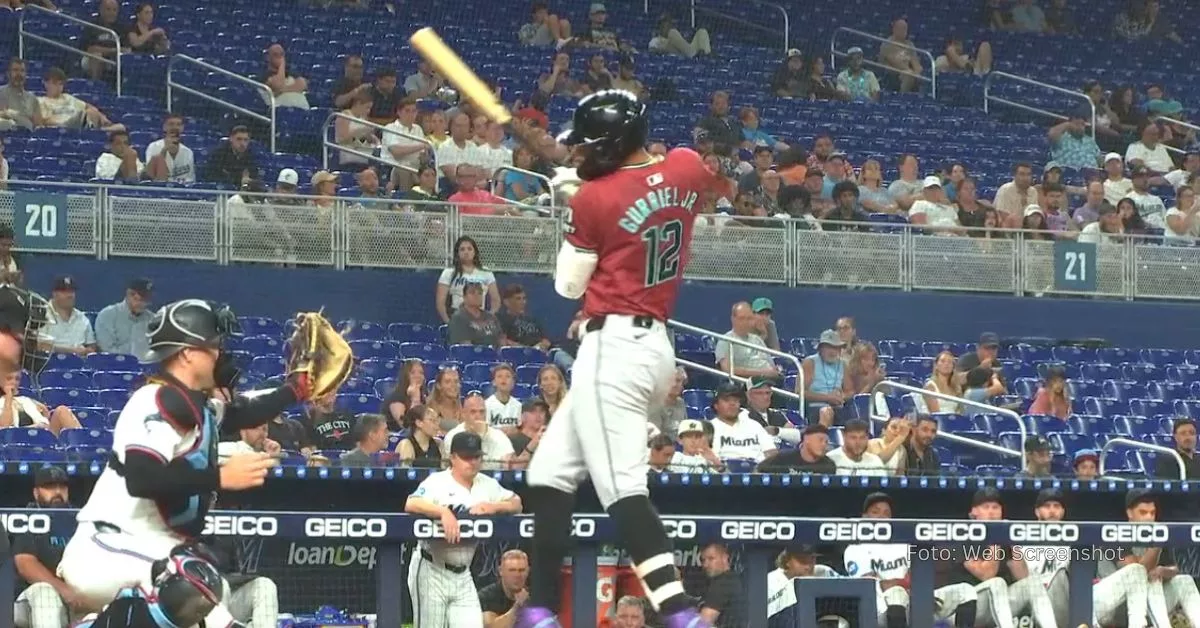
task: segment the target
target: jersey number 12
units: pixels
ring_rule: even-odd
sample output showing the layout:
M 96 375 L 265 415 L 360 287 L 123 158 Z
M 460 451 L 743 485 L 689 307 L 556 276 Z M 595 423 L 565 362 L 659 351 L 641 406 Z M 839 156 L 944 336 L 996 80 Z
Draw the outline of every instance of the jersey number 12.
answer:
M 645 286 L 650 287 L 667 282 L 676 278 L 680 270 L 680 256 L 683 237 L 683 224 L 677 220 L 672 220 L 661 225 L 649 227 L 641 235 L 646 247 Z

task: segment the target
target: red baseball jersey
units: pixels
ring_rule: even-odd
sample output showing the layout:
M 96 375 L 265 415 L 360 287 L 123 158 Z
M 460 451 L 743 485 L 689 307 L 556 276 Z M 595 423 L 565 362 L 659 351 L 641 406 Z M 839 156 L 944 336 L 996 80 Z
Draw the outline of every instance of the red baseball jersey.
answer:
M 589 317 L 610 314 L 643 315 L 666 321 L 674 307 L 690 252 L 695 210 L 703 193 L 715 179 L 705 167 L 699 155 L 690 149 L 678 148 L 669 152 L 665 159 L 622 168 L 601 178 L 584 183 L 570 203 L 571 212 L 566 223 L 567 241 L 577 248 L 595 252 L 600 259 L 584 294 L 582 312 Z

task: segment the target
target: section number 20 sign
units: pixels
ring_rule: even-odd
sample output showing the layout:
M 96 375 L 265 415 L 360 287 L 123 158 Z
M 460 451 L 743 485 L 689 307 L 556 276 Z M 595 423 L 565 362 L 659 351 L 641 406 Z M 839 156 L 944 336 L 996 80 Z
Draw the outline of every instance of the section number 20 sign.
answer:
M 16 246 L 21 249 L 30 250 L 63 251 L 68 250 L 67 195 L 25 192 L 16 192 L 14 200 L 14 210 L 13 225 Z

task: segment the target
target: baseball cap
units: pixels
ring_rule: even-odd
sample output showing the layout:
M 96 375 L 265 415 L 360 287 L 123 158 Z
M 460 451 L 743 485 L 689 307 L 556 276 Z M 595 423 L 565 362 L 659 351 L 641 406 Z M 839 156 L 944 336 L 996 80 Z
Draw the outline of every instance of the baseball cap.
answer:
M 971 503 L 972 507 L 987 503 L 995 503 L 1003 505 L 1001 494 L 995 487 L 984 487 L 979 489 L 975 492 Z
M 53 283 L 52 291 L 70 291 L 74 292 L 76 289 L 76 283 L 72 276 L 66 275 L 56 277 Z
M 278 174 L 276 182 L 280 184 L 284 184 L 292 186 L 297 186 L 299 182 L 299 176 L 296 170 L 289 168 L 283 168 Z
M 67 484 L 69 480 L 68 476 L 65 470 L 59 467 L 50 465 L 46 465 L 38 469 L 34 474 L 34 487 L 41 487 L 55 485 Z
M 463 431 L 455 435 L 452 440 L 450 446 L 450 454 L 465 458 L 481 457 L 483 453 L 482 440 L 480 436 L 472 432 Z
M 942 183 L 941 178 L 935 175 L 931 175 L 924 178 L 923 183 L 923 190 L 931 187 L 942 187 Z
M 783 551 L 785 556 L 790 557 L 814 557 L 818 555 L 818 553 L 815 546 L 810 544 L 794 544 L 786 547 Z
M 855 46 L 847 49 L 847 55 L 853 56 L 854 55 L 862 55 L 863 51 L 861 47 Z
M 1104 159 L 1105 163 L 1115 160 L 1124 163 L 1124 157 L 1118 153 L 1113 152 L 1106 155 Z
M 840 348 L 846 345 L 837 332 L 831 329 L 826 329 L 820 334 L 818 346 L 823 345 L 827 345 Z
M 1040 206 L 1036 204 L 1029 204 L 1024 208 L 1023 216 L 1026 217 L 1036 214 L 1042 214 L 1044 217 L 1044 213 Z
M 604 4 L 599 2 L 595 2 L 590 4 L 589 14 L 602 13 L 606 13 L 606 8 Z
M 330 172 L 322 169 L 314 174 L 311 180 L 311 185 L 315 186 L 321 183 L 329 181 L 337 181 L 338 177 Z
M 799 57 L 803 56 L 801 50 L 794 48 L 787 50 L 786 58 L 790 58 Z
M 1000 343 L 1000 338 L 995 332 L 983 332 L 980 336 L 979 340 L 977 344 L 983 347 L 998 347 Z
M 677 432 L 680 436 L 689 433 L 696 433 L 694 432 L 704 433 L 704 429 L 703 426 L 699 420 L 691 419 L 680 422 Z
M 752 312 L 759 313 L 763 311 L 773 311 L 773 303 L 771 299 L 764 297 L 758 297 L 752 301 Z
M 1046 173 L 1056 169 L 1061 172 L 1063 169 L 1061 165 L 1053 161 L 1045 163 L 1043 172 Z
M 1150 170 L 1146 166 L 1142 165 L 1136 165 L 1131 169 L 1130 173 L 1130 177 L 1133 178 L 1140 176 L 1150 176 Z
M 750 378 L 748 387 L 749 389 L 770 388 L 773 384 L 772 380 L 763 376 L 755 376 Z
M 1048 451 L 1052 449 L 1051 443 L 1044 436 L 1038 435 L 1027 437 L 1024 447 L 1025 452 L 1029 453 L 1043 451 Z
M 1149 489 L 1132 489 L 1126 494 L 1125 501 L 1125 505 L 1126 509 L 1131 508 L 1140 503 L 1147 502 L 1155 502 L 1154 494 Z
M 1049 502 L 1057 502 L 1061 505 L 1064 501 L 1063 493 L 1059 489 L 1047 488 L 1038 492 L 1035 501 L 1035 507 L 1039 507 Z
M 865 512 L 873 505 L 880 502 L 886 502 L 889 506 L 894 508 L 894 503 L 891 497 L 885 493 L 881 492 L 873 492 L 866 497 L 862 507 L 862 511 Z
M 716 391 L 715 399 L 719 399 L 723 397 L 732 396 L 741 397 L 744 391 L 742 386 L 738 383 L 733 381 L 726 381 L 719 385 Z
M 153 291 L 153 285 L 151 280 L 147 278 L 138 278 L 131 281 L 127 288 L 144 298 L 149 298 Z
M 1086 460 L 1090 460 L 1099 465 L 1099 458 L 1097 452 L 1093 449 L 1082 449 L 1074 453 L 1072 464 L 1073 468 Z

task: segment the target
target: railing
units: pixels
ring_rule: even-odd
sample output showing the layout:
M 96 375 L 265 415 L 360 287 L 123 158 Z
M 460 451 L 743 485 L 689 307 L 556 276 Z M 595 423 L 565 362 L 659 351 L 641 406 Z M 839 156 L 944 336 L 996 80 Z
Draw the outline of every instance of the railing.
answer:
M 937 437 L 963 445 L 1020 458 L 1022 470 L 1026 468 L 1026 460 L 1025 445 L 1028 435 L 1027 427 L 1016 412 L 1004 408 L 1000 408 L 962 398 L 949 395 L 892 381 L 885 380 L 876 385 L 871 392 L 873 402 L 875 394 L 885 388 L 904 391 L 978 409 L 987 414 L 997 414 L 1015 419 L 1021 438 L 1021 451 L 1017 451 L 989 443 L 975 440 L 939 430 Z M 875 403 L 871 403 L 872 411 L 869 416 L 872 420 L 886 422 L 891 418 L 875 414 L 873 408 Z
M 384 165 L 388 167 L 397 167 L 410 172 L 416 173 L 417 169 L 399 163 L 381 146 L 379 155 L 368 153 L 352 148 L 343 146 L 331 140 L 329 131 L 338 118 L 345 119 L 356 124 L 361 124 L 379 131 L 385 134 L 393 134 L 409 139 L 427 146 L 440 182 L 441 174 L 440 169 L 436 168 L 436 147 L 427 139 L 391 129 L 373 122 L 335 111 L 328 116 L 322 126 L 322 164 L 324 169 L 330 170 L 330 149 L 358 156 Z
M 527 170 L 513 166 L 500 166 L 492 175 L 491 191 L 495 195 L 498 178 L 495 174 L 505 171 L 513 172 L 527 176 L 536 178 L 544 182 L 550 201 L 551 207 L 558 207 L 556 191 L 551 183 L 551 178 L 540 173 Z
M 1169 454 L 1173 456 L 1177 462 L 1181 480 L 1187 480 L 1186 466 L 1180 454 L 1176 451 L 1165 446 L 1137 441 L 1121 437 L 1117 437 L 1106 442 L 1100 451 L 1098 466 L 1098 474 L 1103 476 L 1107 457 L 1111 449 L 1117 445 Z M 1152 474 L 1153 470 L 1146 469 L 1147 474 Z
M 1183 127 L 1196 131 L 1200 134 L 1200 126 L 1188 122 L 1162 116 L 1158 116 L 1153 120 L 1156 122 L 1161 122 Z M 1181 154 L 1186 154 L 1188 151 L 1164 144 L 1165 148 L 1170 152 Z
M 202 99 L 213 104 L 238 113 L 269 125 L 270 133 L 269 146 L 272 153 L 276 151 L 277 126 L 276 121 L 276 99 L 270 88 L 262 83 L 184 54 L 173 54 L 168 63 L 166 90 L 167 111 L 172 112 L 174 91 L 179 91 Z M 221 75 L 252 87 L 257 92 L 266 95 L 269 111 L 266 115 L 255 112 L 230 102 L 183 85 L 174 80 L 175 67 L 180 61 Z
M 833 33 L 830 43 L 830 70 L 836 70 L 838 58 L 848 56 L 848 53 L 837 48 L 839 34 L 843 33 L 867 39 L 881 43 L 908 49 L 928 59 L 930 71 L 929 76 L 898 69 L 870 58 L 864 53 L 863 64 L 890 72 L 912 77 L 920 81 L 930 83 L 930 96 L 937 98 L 937 70 L 934 55 L 928 50 L 919 48 L 911 45 L 899 44 L 881 36 L 846 27 L 837 27 Z
M 35 4 L 25 4 L 19 23 L 18 50 L 19 58 L 25 59 L 25 42 L 26 38 L 69 52 L 80 55 L 81 57 L 115 67 L 115 89 L 117 97 L 122 95 L 122 74 L 121 47 L 124 43 L 117 33 L 113 30 L 61 12 L 52 11 Z M 42 14 L 77 24 L 87 28 L 103 31 L 111 35 L 116 46 L 116 54 L 112 60 L 45 37 L 28 32 L 25 24 L 26 18 L 36 14 Z
M 990 103 L 994 102 L 1010 106 L 1021 110 L 1046 116 L 1059 121 L 1067 120 L 1066 116 L 1048 110 L 1019 103 L 999 96 L 991 95 L 992 86 L 996 79 L 1005 79 L 1046 89 L 1058 93 L 1086 101 L 1091 110 L 1091 123 L 1089 127 L 1094 140 L 1096 131 L 1096 107 L 1094 102 L 1085 94 L 1079 91 L 1060 87 L 1040 81 L 1001 71 L 992 71 L 985 77 L 983 93 L 983 108 L 985 112 L 990 112 Z
M 750 29 L 757 30 L 779 36 L 779 31 L 774 28 L 753 22 L 723 12 L 697 5 L 697 0 L 690 0 L 689 7 L 689 24 L 692 29 L 696 28 L 697 21 L 696 16 L 698 12 L 718 17 L 723 20 L 735 23 Z M 785 6 L 762 0 L 745 0 L 739 4 L 766 8 L 773 13 L 778 12 L 782 18 L 782 25 L 783 55 L 790 47 L 790 19 Z M 644 0 L 644 11 L 649 14 L 649 0 Z
M 681 322 L 670 318 L 667 322 L 668 326 L 688 332 L 705 336 L 734 345 L 756 350 L 756 351 L 788 360 L 796 365 L 797 377 L 796 391 L 789 391 L 773 386 L 772 390 L 784 396 L 798 400 L 801 413 L 805 411 L 804 395 L 805 387 L 805 379 L 800 359 L 791 354 L 761 346 L 731 336 Z M 729 368 L 728 372 L 708 368 L 693 362 L 676 358 L 677 364 L 719 374 L 739 382 L 746 383 L 749 379 L 735 375 L 734 352 L 731 345 L 729 357 Z

